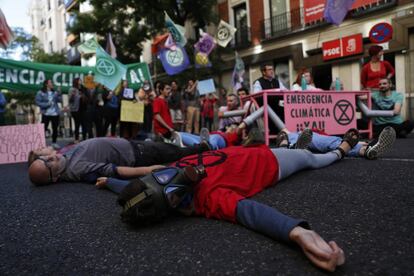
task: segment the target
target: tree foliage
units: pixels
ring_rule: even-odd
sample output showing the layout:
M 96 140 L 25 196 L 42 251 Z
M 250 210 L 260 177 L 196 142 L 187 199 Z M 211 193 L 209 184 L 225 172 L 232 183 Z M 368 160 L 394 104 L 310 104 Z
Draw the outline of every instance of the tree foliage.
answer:
M 15 36 L 15 38 L 11 43 L 7 49 L 3 50 L 0 51 L 0 56 L 4 58 L 17 58 L 23 60 L 27 60 L 30 58 L 30 54 L 32 50 L 33 44 L 33 36 L 25 31 L 24 28 L 20 27 L 13 27 L 12 30 Z
M 38 39 L 34 36 L 26 32 L 22 27 L 16 27 L 12 29 L 14 33 L 15 38 L 7 49 L 0 52 L 0 56 L 4 58 L 16 59 L 24 61 L 28 61 L 29 60 L 37 62 L 56 64 L 67 64 L 65 53 L 63 52 L 46 53 L 43 48 Z
M 216 17 L 213 11 L 213 7 L 216 3 L 216 0 L 153 0 L 149 1 L 135 0 L 111 0 L 107 1 L 95 0 L 88 1 L 94 7 L 93 11 L 89 13 L 77 13 L 75 22 L 68 30 L 75 34 L 86 33 L 96 33 L 101 37 L 105 37 L 107 33 L 111 33 L 113 38 L 114 43 L 117 48 L 118 59 L 124 63 L 136 62 L 141 54 L 142 50 L 142 42 L 156 34 L 164 30 L 164 11 L 166 11 L 176 24 L 184 25 L 187 20 L 191 20 L 197 28 L 202 28 L 211 22 L 215 21 Z
M 32 61 L 36 62 L 54 64 L 67 64 L 66 54 L 62 51 L 60 52 L 46 53 L 36 37 L 33 37 L 32 43 L 33 42 L 32 50 L 30 53 L 30 57 Z

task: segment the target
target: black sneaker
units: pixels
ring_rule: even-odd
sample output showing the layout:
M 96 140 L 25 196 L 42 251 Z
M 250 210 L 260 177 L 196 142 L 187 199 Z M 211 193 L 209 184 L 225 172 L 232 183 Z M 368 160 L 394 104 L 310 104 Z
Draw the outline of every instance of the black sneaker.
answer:
M 203 141 L 199 144 L 201 152 L 208 151 L 209 151 L 213 150 L 210 144 L 206 141 Z
M 288 134 L 284 131 L 280 131 L 277 135 L 275 143 L 275 147 L 278 148 L 289 148 L 289 143 Z
M 307 149 L 309 145 L 312 141 L 312 137 L 313 133 L 311 129 L 307 128 L 305 128 L 298 137 L 297 141 L 294 147 L 296 149 Z
M 391 149 L 394 143 L 396 138 L 396 134 L 395 130 L 391 127 L 387 127 L 383 129 L 378 138 L 378 141 L 372 146 L 368 145 L 364 155 L 366 159 L 372 160 L 377 158 L 385 153 Z
M 265 144 L 264 133 L 257 128 L 251 128 L 246 138 L 242 143 L 243 146 L 249 146 L 254 145 Z

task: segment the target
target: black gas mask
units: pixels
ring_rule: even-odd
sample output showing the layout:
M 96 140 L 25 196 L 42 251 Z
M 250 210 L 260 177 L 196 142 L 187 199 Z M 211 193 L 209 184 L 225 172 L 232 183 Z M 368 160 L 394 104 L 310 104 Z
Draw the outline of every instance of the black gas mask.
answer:
M 185 200 L 187 196 L 191 194 L 194 186 L 202 180 L 206 175 L 205 171 L 203 166 L 194 167 L 190 166 L 184 168 L 168 167 L 156 170 L 149 174 L 139 179 L 132 181 L 121 193 L 118 200 L 123 206 L 123 211 L 121 215 L 123 221 L 132 223 L 147 224 L 152 222 L 159 221 L 166 217 L 171 210 L 175 209 Z M 126 203 L 122 198 L 127 199 Z

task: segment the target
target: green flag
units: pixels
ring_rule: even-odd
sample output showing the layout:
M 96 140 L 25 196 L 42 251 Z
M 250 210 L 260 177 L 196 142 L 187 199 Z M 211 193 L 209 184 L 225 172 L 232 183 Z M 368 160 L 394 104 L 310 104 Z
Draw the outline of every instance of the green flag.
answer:
M 130 88 L 137 90 L 143 86 L 144 82 L 145 81 L 149 81 L 147 82 L 152 83 L 151 79 L 151 75 L 147 63 L 136 63 L 132 64 L 127 64 L 127 73 L 126 77 L 127 77 L 129 89 Z
M 100 47 L 99 43 L 97 42 L 95 38 L 92 38 L 84 42 L 77 47 L 78 51 L 82 54 L 92 54 L 96 52 L 96 49 Z
M 114 90 L 123 78 L 126 78 L 127 67 L 118 61 L 114 59 L 109 55 L 99 46 L 96 50 L 96 55 L 95 78 L 95 82 L 101 83 L 103 85 L 112 90 Z

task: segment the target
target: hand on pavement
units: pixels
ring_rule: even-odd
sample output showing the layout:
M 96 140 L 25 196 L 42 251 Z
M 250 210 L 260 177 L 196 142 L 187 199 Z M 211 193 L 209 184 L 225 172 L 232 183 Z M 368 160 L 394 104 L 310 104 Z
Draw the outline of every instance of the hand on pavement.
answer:
M 323 269 L 333 272 L 337 266 L 344 264 L 345 260 L 345 256 L 343 251 L 333 240 L 328 243 L 319 236 L 316 232 L 309 230 L 303 228 L 298 226 L 293 229 L 289 234 L 290 239 L 296 242 L 300 246 L 307 257 L 313 263 L 317 266 Z

